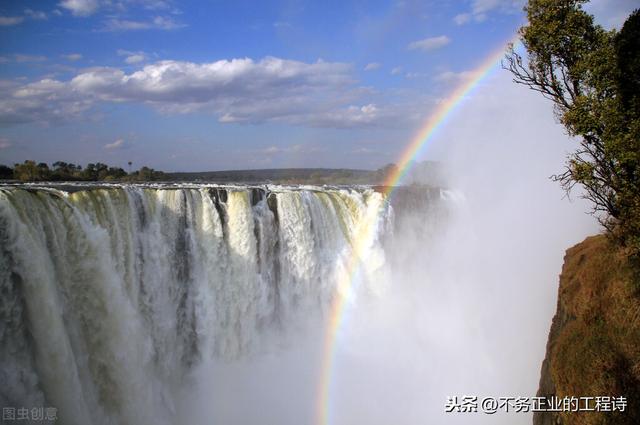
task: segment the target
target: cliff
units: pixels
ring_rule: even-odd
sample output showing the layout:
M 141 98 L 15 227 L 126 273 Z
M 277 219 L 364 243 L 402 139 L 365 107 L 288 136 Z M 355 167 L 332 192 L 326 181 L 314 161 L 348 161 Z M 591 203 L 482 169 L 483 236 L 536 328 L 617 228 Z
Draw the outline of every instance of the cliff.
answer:
M 552 322 L 545 357 L 542 366 L 538 396 L 578 397 L 597 396 L 626 396 L 628 408 L 623 412 L 534 413 L 533 425 L 571 425 L 640 424 L 640 282 L 625 258 L 612 247 L 604 236 L 593 236 L 567 250 L 559 284 L 557 310 Z

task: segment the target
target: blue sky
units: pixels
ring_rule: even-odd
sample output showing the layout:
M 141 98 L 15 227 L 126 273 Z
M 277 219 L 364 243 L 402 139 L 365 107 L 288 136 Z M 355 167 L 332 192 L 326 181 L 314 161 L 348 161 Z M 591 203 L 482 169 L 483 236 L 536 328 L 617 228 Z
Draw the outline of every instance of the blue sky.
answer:
M 521 0 L 417 1 L 255 1 L 65 0 L 61 1 L 6 1 L 0 4 L 0 163 L 10 164 L 28 159 L 49 162 L 64 160 L 82 164 L 99 161 L 123 167 L 127 161 L 169 171 L 291 167 L 334 167 L 377 168 L 394 160 L 439 101 L 464 80 L 465 74 L 507 41 L 524 21 Z M 606 27 L 619 26 L 636 2 L 631 0 L 598 0 L 587 6 Z M 457 125 L 464 125 L 464 117 L 458 117 Z

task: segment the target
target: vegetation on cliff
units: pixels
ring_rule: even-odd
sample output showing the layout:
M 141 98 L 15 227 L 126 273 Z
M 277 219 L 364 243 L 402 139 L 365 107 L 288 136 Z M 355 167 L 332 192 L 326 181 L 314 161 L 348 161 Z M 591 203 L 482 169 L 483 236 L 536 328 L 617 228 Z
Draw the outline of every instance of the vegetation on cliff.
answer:
M 640 424 L 640 328 L 640 304 L 637 272 L 631 267 L 627 258 L 605 236 L 594 236 L 568 250 L 560 279 L 557 311 L 552 323 L 540 384 L 539 396 L 626 396 L 628 408 L 625 412 L 603 412 L 539 413 L 534 416 L 534 425 L 556 424 L 575 425 L 625 425 Z
M 608 31 L 594 23 L 594 18 L 581 8 L 588 0 L 530 0 L 525 8 L 529 24 L 520 29 L 520 38 L 527 51 L 526 61 L 512 45 L 504 66 L 513 73 L 515 82 L 526 85 L 553 102 L 557 118 L 578 142 L 576 151 L 568 155 L 565 171 L 553 177 L 569 192 L 577 183 L 593 207 L 593 212 L 607 231 L 605 236 L 592 237 L 568 250 L 560 281 L 557 311 L 552 324 L 540 381 L 539 396 L 576 397 L 622 396 L 627 398 L 628 407 L 625 412 L 539 412 L 534 414 L 534 425 L 623 425 L 640 424 L 640 271 L 640 10 L 633 11 L 619 31 Z

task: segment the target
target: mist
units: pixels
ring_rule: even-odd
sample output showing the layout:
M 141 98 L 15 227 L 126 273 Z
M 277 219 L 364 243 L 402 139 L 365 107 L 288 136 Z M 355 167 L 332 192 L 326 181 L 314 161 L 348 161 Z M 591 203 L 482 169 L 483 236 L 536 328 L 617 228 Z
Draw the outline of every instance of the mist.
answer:
M 425 153 L 425 158 L 441 160 L 454 195 L 448 218 L 439 222 L 440 230 L 429 233 L 431 239 L 417 238 L 415 230 L 429 219 L 419 216 L 405 229 L 414 229 L 395 235 L 396 257 L 401 250 L 402 266 L 394 269 L 392 290 L 370 308 L 353 313 L 363 315 L 361 322 L 351 330 L 355 336 L 341 341 L 343 353 L 336 376 L 343 389 L 338 391 L 336 423 L 432 423 L 531 423 L 531 414 L 443 413 L 447 396 L 509 397 L 535 396 L 549 328 L 555 310 L 559 275 L 565 250 L 598 230 L 595 219 L 587 213 L 590 207 L 574 192 L 570 199 L 549 176 L 562 170 L 566 153 L 574 148 L 572 142 L 554 121 L 551 105 L 534 93 L 512 83 L 506 72 L 499 72 L 480 86 L 449 119 Z M 360 405 L 345 396 L 370 393 Z
M 565 249 L 599 231 L 595 219 L 587 214 L 590 208 L 575 192 L 570 198 L 548 177 L 562 170 L 565 154 L 573 148 L 572 142 L 554 121 L 551 106 L 533 93 L 513 84 L 503 71 L 486 80 L 452 116 L 424 153 L 424 159 L 436 159 L 445 166 L 449 189 L 439 207 L 403 214 L 387 253 L 388 280 L 378 292 L 361 287 L 350 301 L 338 334 L 328 409 L 329 423 L 337 425 L 358 424 L 482 424 L 486 423 L 523 424 L 531 422 L 531 413 L 444 413 L 447 396 L 535 397 L 548 331 L 555 308 L 558 280 Z M 324 324 L 322 319 L 313 319 L 294 334 L 279 334 L 263 346 L 263 351 L 238 361 L 216 361 L 203 366 L 194 373 L 194 391 L 186 391 L 183 408 L 191 423 L 252 424 L 287 424 L 317 423 L 316 401 L 318 397 Z

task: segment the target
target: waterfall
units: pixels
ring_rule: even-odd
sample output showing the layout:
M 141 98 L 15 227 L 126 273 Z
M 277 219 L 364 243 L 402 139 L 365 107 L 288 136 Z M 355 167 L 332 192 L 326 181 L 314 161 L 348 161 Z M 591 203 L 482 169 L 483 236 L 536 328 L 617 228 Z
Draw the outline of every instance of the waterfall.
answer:
M 368 210 L 375 209 L 380 220 L 372 225 L 373 242 L 363 254 L 360 289 L 375 291 L 388 259 L 384 247 L 393 234 L 394 208 L 384 195 L 370 188 L 262 187 L 107 185 L 54 188 L 21 186 L 0 187 L 0 383 L 0 403 L 4 406 L 55 406 L 61 424 L 180 424 L 175 417 L 174 394 L 193 367 L 210 358 L 235 359 L 255 353 L 266 332 L 300 325 L 310 315 L 325 315 L 335 292 L 337 280 L 350 259 L 352 247 Z

